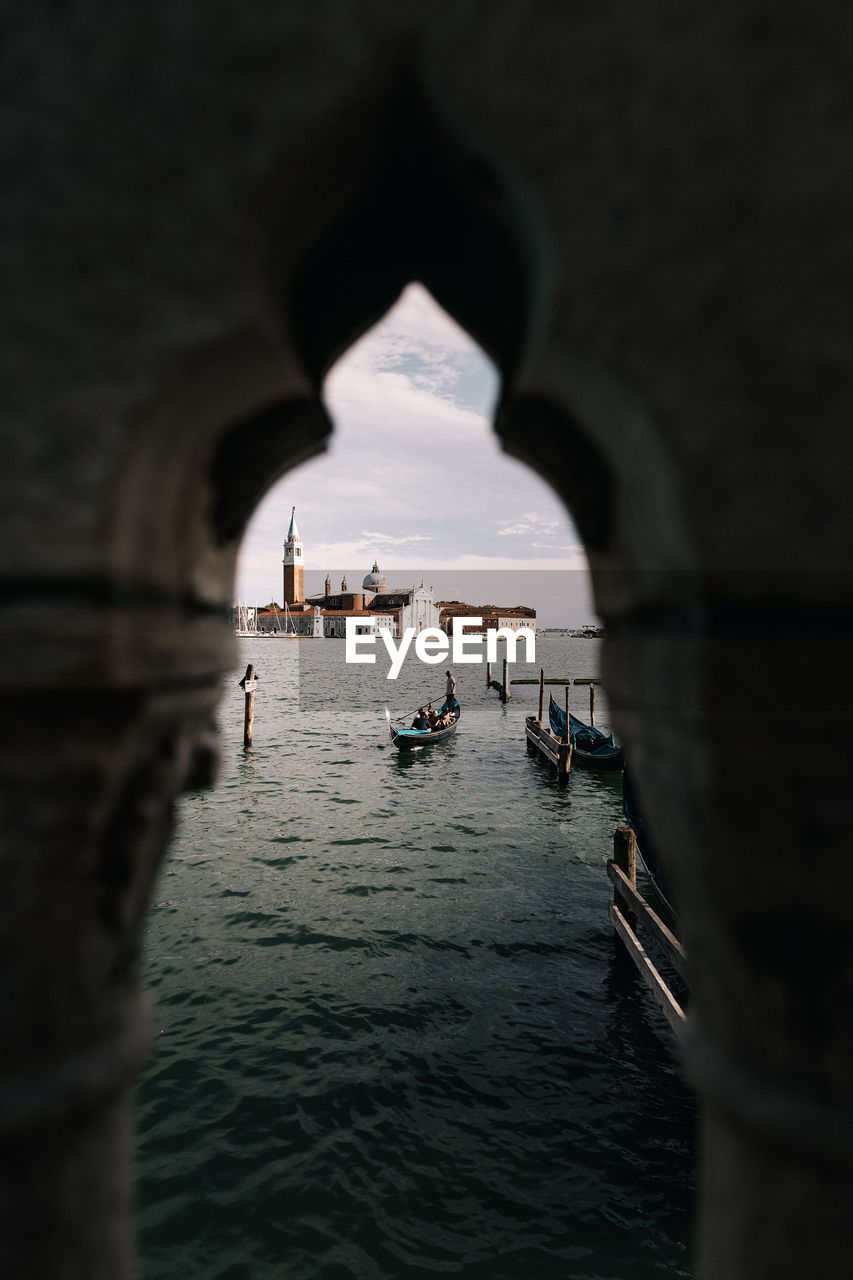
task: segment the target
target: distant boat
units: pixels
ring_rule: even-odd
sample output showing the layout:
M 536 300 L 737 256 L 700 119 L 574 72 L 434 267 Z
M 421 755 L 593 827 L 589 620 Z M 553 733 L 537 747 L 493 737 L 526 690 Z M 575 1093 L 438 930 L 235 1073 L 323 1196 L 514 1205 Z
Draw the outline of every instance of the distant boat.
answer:
M 662 859 L 650 833 L 636 793 L 629 769 L 626 767 L 623 776 L 623 810 L 626 820 L 633 829 L 637 838 L 637 850 L 654 887 L 674 915 L 675 911 L 674 895 Z
M 624 750 L 614 742 L 612 734 L 607 736 L 598 729 L 579 720 L 569 713 L 572 752 L 571 765 L 576 767 L 597 770 L 621 770 L 624 764 Z M 565 742 L 566 730 L 566 710 L 560 707 L 551 694 L 549 706 L 549 718 L 552 732 Z
M 461 717 L 461 710 L 459 702 L 454 699 L 455 720 L 448 726 L 432 730 L 396 729 L 392 726 L 390 713 L 385 706 L 385 714 L 389 734 L 392 744 L 400 751 L 406 751 L 433 744 L 448 737 L 455 732 Z M 449 708 L 446 700 L 439 711 L 440 716 Z

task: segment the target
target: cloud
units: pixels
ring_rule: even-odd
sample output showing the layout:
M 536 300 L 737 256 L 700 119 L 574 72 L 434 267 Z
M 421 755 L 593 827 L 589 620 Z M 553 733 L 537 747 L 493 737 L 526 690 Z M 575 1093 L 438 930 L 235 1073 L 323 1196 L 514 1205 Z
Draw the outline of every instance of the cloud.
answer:
M 514 523 L 505 525 L 497 530 L 498 536 L 523 536 L 535 534 L 541 535 L 557 530 L 563 522 L 556 518 L 544 516 L 536 512 L 527 512 L 516 518 Z
M 462 553 L 452 556 L 426 556 L 417 560 L 417 571 L 458 570 L 484 570 L 502 572 L 513 570 L 522 571 L 554 571 L 586 570 L 587 564 L 583 549 L 578 547 L 575 555 L 533 556 L 527 555 L 515 557 L 497 556 L 475 553 Z M 396 557 L 388 561 L 387 567 L 410 567 L 411 555 L 407 557 Z M 382 568 L 386 567 L 383 561 Z
M 403 536 L 392 534 L 386 534 L 364 530 L 362 533 L 364 538 L 380 543 L 385 542 L 394 545 L 408 544 L 422 542 L 429 542 L 433 539 L 427 535 L 415 534 Z
M 410 373 L 388 370 L 339 367 L 328 376 L 324 390 L 325 403 L 341 437 L 346 433 L 369 433 L 368 447 L 385 445 L 401 436 L 417 439 L 418 433 L 428 431 L 436 443 L 440 439 L 456 441 L 462 432 L 485 440 L 493 434 L 490 419 L 482 412 L 461 404 L 450 398 L 436 385 L 418 384 Z
M 421 352 L 426 349 L 447 351 L 455 356 L 457 364 L 465 359 L 482 360 L 482 351 L 470 335 L 437 305 L 428 291 L 418 284 L 410 284 L 402 292 L 395 306 L 345 354 L 342 360 L 350 364 L 364 362 L 385 366 L 396 355 L 414 351 Z
M 568 552 L 574 554 L 583 554 L 583 549 L 580 543 L 571 544 L 567 543 L 549 543 L 533 541 L 531 547 L 538 550 L 549 550 L 559 552 Z
M 372 378 L 389 391 L 395 377 L 408 392 L 426 391 L 446 402 L 469 408 L 476 402 L 480 414 L 491 417 L 501 381 L 496 370 L 470 336 L 442 311 L 422 286 L 414 284 L 405 289 L 394 308 L 336 363 L 327 378 L 326 395 L 330 406 L 346 407 L 357 385 L 370 386 Z

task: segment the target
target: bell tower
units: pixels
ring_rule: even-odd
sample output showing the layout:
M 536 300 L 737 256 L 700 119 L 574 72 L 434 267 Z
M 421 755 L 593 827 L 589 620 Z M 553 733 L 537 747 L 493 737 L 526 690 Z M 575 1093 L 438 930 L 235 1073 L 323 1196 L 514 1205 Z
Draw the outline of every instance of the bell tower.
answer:
M 295 519 L 295 507 L 294 505 L 287 537 L 284 544 L 283 569 L 283 594 L 284 602 L 289 605 L 302 605 L 304 601 L 304 565 L 303 546 Z

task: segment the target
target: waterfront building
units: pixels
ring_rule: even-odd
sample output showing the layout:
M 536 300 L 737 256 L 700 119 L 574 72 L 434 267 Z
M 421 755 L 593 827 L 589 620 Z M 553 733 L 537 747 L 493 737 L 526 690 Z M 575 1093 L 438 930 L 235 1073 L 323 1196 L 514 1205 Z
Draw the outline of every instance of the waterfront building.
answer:
M 451 633 L 454 617 L 483 617 L 481 633 L 501 629 L 536 628 L 536 610 L 526 606 L 472 605 L 459 601 L 436 602 L 433 588 L 421 580 L 418 586 L 390 587 L 376 559 L 357 590 L 349 590 L 346 575 L 342 578 L 339 591 L 333 593 L 331 575 L 327 572 L 323 593 L 307 597 L 304 593 L 304 547 L 296 522 L 294 506 L 284 547 L 283 568 L 284 608 L 273 605 L 257 611 L 257 631 L 264 633 L 284 632 L 306 638 L 343 637 L 346 633 L 346 618 L 358 618 L 357 634 L 377 634 L 379 628 L 387 628 L 396 639 L 410 626 L 417 631 L 437 626 Z
M 257 612 L 257 628 L 264 633 L 285 632 L 308 638 L 345 637 L 347 616 L 359 619 L 357 634 L 376 634 L 380 628 L 387 629 L 397 638 L 408 626 L 420 630 L 441 625 L 433 590 L 422 579 L 419 586 L 389 588 L 387 579 L 374 559 L 372 569 L 364 576 L 360 590 L 350 590 L 344 574 L 339 592 L 333 592 L 331 575 L 327 573 L 322 594 L 304 597 L 304 546 L 296 523 L 294 506 L 284 547 L 283 570 L 284 609 L 273 605 Z
M 485 634 L 489 631 L 501 629 L 528 629 L 536 631 L 536 610 L 527 606 L 470 605 L 459 601 L 440 601 L 437 606 L 440 614 L 440 626 L 448 633 L 452 632 L 454 618 L 467 618 L 478 617 L 483 619 L 482 627 L 471 630 L 470 634 Z

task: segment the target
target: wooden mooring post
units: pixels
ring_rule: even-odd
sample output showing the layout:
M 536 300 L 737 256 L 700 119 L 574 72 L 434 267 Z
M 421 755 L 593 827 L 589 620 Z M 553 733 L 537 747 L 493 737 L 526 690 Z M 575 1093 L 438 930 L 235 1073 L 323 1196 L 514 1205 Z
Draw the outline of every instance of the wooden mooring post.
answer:
M 682 979 L 687 982 L 687 959 L 680 941 L 638 891 L 636 885 L 636 837 L 632 828 L 623 825 L 614 832 L 614 858 L 607 863 L 607 873 L 614 887 L 614 896 L 608 912 L 618 941 L 633 962 L 674 1031 L 678 1034 L 685 1023 L 685 1014 L 677 999 L 644 948 L 636 930 L 640 923 L 649 930 L 649 935 Z
M 595 686 L 598 681 L 593 678 L 576 678 L 573 682 L 577 685 L 589 685 L 589 724 L 595 728 Z
M 239 686 L 243 688 L 245 696 L 244 703 L 244 749 L 252 745 L 254 710 L 254 699 L 257 682 L 254 665 L 250 663 L 247 667 L 245 676 L 239 682 Z
M 508 661 L 506 657 L 503 660 L 503 683 L 492 678 L 491 671 L 491 663 L 487 663 L 486 672 L 487 684 L 487 688 L 493 688 L 498 691 L 502 702 L 506 703 L 510 696 L 508 674 Z
M 551 731 L 550 723 L 546 726 L 544 722 L 544 686 L 546 682 L 544 670 L 540 668 L 538 717 L 526 716 L 525 733 L 528 749 L 534 749 L 546 759 L 556 770 L 559 781 L 566 781 L 570 775 L 572 750 L 567 720 L 567 733 L 565 739 L 561 739 Z M 568 685 L 565 699 L 568 718 Z

